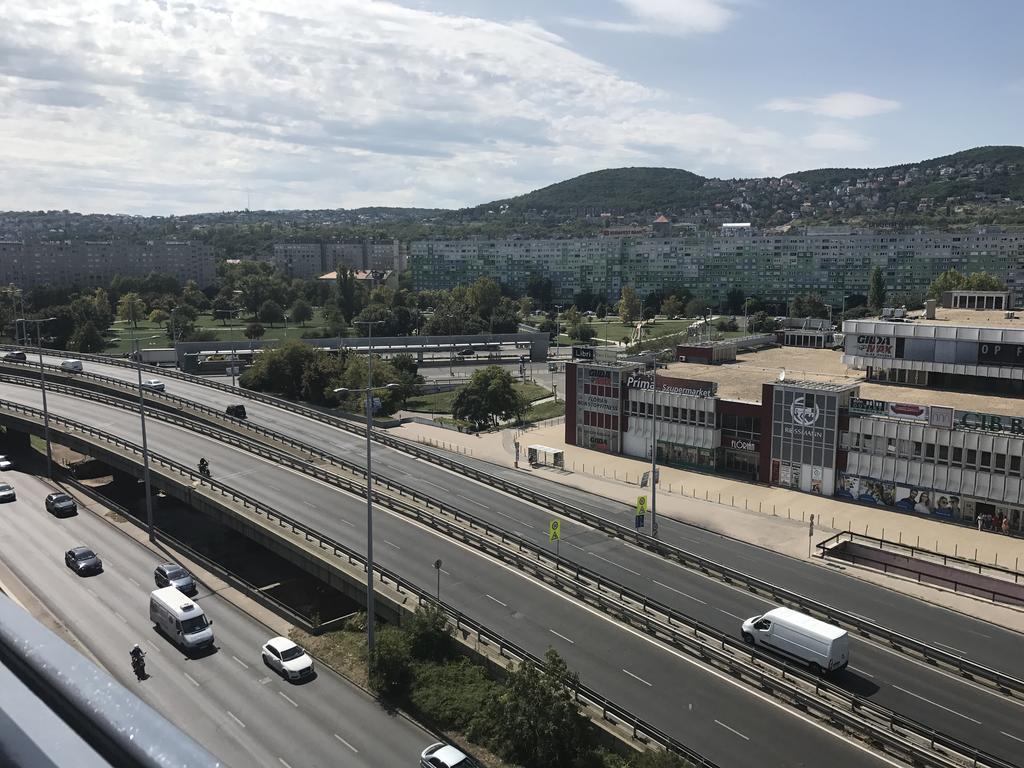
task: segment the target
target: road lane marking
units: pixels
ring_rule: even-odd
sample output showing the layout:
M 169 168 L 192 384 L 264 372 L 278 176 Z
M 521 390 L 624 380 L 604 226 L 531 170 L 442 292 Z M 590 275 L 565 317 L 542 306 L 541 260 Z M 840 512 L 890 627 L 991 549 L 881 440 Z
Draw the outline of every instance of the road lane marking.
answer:
M 749 741 L 749 737 L 729 726 L 716 719 L 715 718 L 714 722 L 724 728 L 746 740 Z
M 197 687 L 200 687 L 200 683 L 193 678 L 189 673 L 185 672 L 184 671 L 184 676 Z
M 549 632 L 562 639 L 572 644 L 576 644 L 573 640 L 567 637 L 552 629 L 549 629 Z
M 232 655 L 232 658 L 244 668 L 247 669 L 249 668 L 249 665 L 240 659 L 236 656 Z
M 649 687 L 653 687 L 651 683 L 636 675 L 623 667 L 622 671 L 631 677 L 644 684 Z
M 358 753 L 358 749 L 353 746 L 353 745 L 337 734 L 334 734 L 335 738 L 337 739 L 347 747 L 355 753 Z
M 690 599 L 705 605 L 708 604 L 704 601 L 675 588 L 656 580 L 653 580 L 653 583 Z
M 98 598 L 98 594 L 90 587 L 86 587 L 86 591 L 94 597 Z
M 719 611 L 725 614 L 742 621 L 745 621 L 745 618 L 720 608 L 718 608 Z
M 458 497 L 469 503 L 481 508 L 489 510 L 492 508 L 478 501 L 474 501 L 474 500 L 460 494 L 459 493 Z
M 962 655 L 966 655 L 965 652 L 957 648 L 937 641 L 933 641 L 935 645 L 941 646 L 956 652 Z
M 627 567 L 617 563 L 591 551 L 589 554 L 607 563 L 620 568 L 635 575 L 640 576 L 640 573 Z
M 114 616 L 123 622 L 127 624 L 127 622 L 126 618 L 116 611 L 113 611 Z
M 507 604 L 490 595 L 491 594 L 485 594 L 486 597 L 502 606 L 508 608 Z
M 440 489 L 447 492 L 449 489 L 444 486 L 440 485 L 429 480 L 422 479 L 421 482 L 432 486 Z
M 236 716 L 229 710 L 226 710 L 228 715 L 239 725 L 243 728 L 247 726 Z
M 154 652 L 159 653 L 160 653 L 160 650 L 158 646 L 152 640 L 146 639 L 146 643 L 152 648 Z
M 278 690 L 279 695 L 294 706 L 294 707 L 298 708 L 299 705 L 292 699 L 284 693 Z
M 858 668 L 852 666 L 848 666 L 849 669 L 854 671 L 862 675 L 866 676 L 870 678 L 874 678 L 874 675 L 870 674 L 865 671 Z
M 279 757 L 278 758 L 279 762 L 285 767 L 283 768 L 292 768 L 283 758 Z
M 133 578 L 128 576 L 128 580 L 133 584 L 138 587 L 141 587 L 141 584 Z
M 897 685 L 893 684 L 892 687 L 916 698 L 931 704 L 934 706 L 973 722 L 980 725 L 982 721 L 979 721 L 950 708 L 946 707 L 931 700 L 925 697 L 908 690 Z
M 340 522 L 354 528 L 355 524 L 343 518 L 339 518 Z
M 307 506 L 313 509 L 318 509 L 317 505 L 314 504 L 308 501 L 304 500 L 303 503 Z
M 1001 734 L 1010 738 L 1018 741 L 1024 743 L 1024 738 L 1019 737 L 1001 730 Z
M 385 543 L 394 548 L 399 551 L 401 548 L 400 546 L 388 540 L 384 540 Z

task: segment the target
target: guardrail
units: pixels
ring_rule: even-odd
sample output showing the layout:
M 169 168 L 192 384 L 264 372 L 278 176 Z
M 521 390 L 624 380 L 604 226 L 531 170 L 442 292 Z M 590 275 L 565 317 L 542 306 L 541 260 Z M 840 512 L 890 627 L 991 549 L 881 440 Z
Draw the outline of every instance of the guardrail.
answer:
M 350 565 L 366 568 L 366 562 L 362 555 L 344 544 L 323 535 L 306 525 L 274 510 L 252 497 L 211 478 L 204 477 L 183 464 L 149 451 L 151 466 L 166 469 L 183 476 L 192 487 L 207 487 L 282 528 L 286 528 L 337 557 L 345 557 Z M 684 757 L 700 768 L 717 768 L 714 763 L 667 734 L 580 682 L 568 686 L 577 701 L 600 712 L 602 717 L 614 723 L 627 726 L 636 740 L 643 742 L 652 741 Z M 391 571 L 375 565 L 374 570 L 382 584 L 392 584 L 400 593 L 405 592 L 415 597 L 418 603 L 439 604 L 457 630 L 470 632 L 478 637 L 482 643 L 496 647 L 500 656 L 543 667 L 544 661 L 488 628 Z M 61 426 L 101 440 L 133 455 L 141 455 L 141 447 L 115 435 L 74 420 L 50 414 L 50 429 L 59 431 Z M 42 410 L 11 402 L 2 402 L 0 408 L 30 417 L 38 422 L 43 418 Z
M 745 680 L 804 710 L 817 711 L 821 717 L 859 732 L 864 738 L 907 753 L 907 757 L 926 764 L 947 765 L 928 761 L 936 756 L 931 750 L 918 752 L 918 745 L 890 735 L 900 730 L 926 744 L 948 750 L 972 760 L 972 764 L 1003 768 L 1012 765 L 975 747 L 860 697 L 750 646 L 708 624 L 688 616 L 573 561 L 553 555 L 527 539 L 412 489 L 379 477 L 378 484 L 425 505 L 425 509 L 374 491 L 374 501 L 426 524 L 533 575 L 670 645 Z M 197 429 L 193 421 L 189 428 L 271 459 L 354 494 L 365 495 L 365 484 L 351 481 L 295 457 L 230 433 L 206 427 Z M 365 471 L 327 453 L 307 446 L 306 450 L 365 478 Z M 90 399 L 113 401 L 113 405 L 137 412 L 138 407 L 108 396 L 89 393 Z M 159 413 L 156 418 L 179 424 L 181 416 Z M 814 689 L 813 695 L 787 681 L 790 677 Z M 771 668 L 769 675 L 756 668 L 755 661 Z M 454 524 L 430 511 L 432 507 L 452 519 Z M 875 733 L 880 726 L 864 719 L 868 717 L 884 725 L 881 733 Z M 689 633 L 680 632 L 672 622 L 688 629 Z M 609 599 L 604 593 L 616 594 L 616 600 Z M 657 613 L 665 617 L 664 622 L 654 617 Z M 839 706 L 827 699 L 839 700 Z M 519 551 L 509 550 L 510 543 Z
M 0 595 L 0 661 L 37 697 L 105 761 L 112 765 L 134 768 L 170 768 L 174 766 L 222 766 L 218 759 L 136 696 L 46 628 L 5 596 Z M 28 750 L 22 753 L 16 750 L 5 755 L 19 765 L 19 759 L 30 759 Z M 74 764 L 91 763 L 88 753 L 77 754 Z M 17 731 L 19 712 L 7 712 Z M 62 735 L 50 732 L 44 736 L 59 741 Z M 44 759 L 42 755 L 35 755 L 41 765 Z M 38 731 L 39 722 L 31 725 Z M 69 759 L 64 765 L 73 765 Z
M 931 663 L 940 664 L 965 677 L 982 681 L 1007 694 L 1024 695 L 1024 680 L 998 671 L 795 592 L 775 585 L 630 528 L 547 495 L 502 479 L 408 441 L 374 431 L 373 438 L 382 444 L 458 473 L 606 533 L 631 542 L 683 566 L 730 583 L 734 583 L 786 606 L 814 615 L 868 637 L 883 640 L 900 652 L 910 652 Z M 173 377 L 227 391 L 329 424 L 365 437 L 365 428 L 346 420 L 280 399 L 246 390 L 238 390 L 222 384 L 175 371 Z M 132 367 L 135 363 L 92 355 L 97 362 Z M 70 355 L 65 352 L 47 350 L 47 354 Z M 623 504 L 624 515 L 630 510 Z

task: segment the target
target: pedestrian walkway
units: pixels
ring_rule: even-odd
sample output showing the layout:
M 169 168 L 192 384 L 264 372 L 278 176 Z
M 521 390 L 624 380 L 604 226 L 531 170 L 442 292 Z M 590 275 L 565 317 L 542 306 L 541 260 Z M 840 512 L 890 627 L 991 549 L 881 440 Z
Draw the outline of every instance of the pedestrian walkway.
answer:
M 656 513 L 794 557 L 807 560 L 815 545 L 844 529 L 1019 570 L 1024 564 L 1024 540 L 873 507 L 719 476 L 660 466 Z M 563 423 L 520 431 L 508 429 L 493 433 L 469 434 L 411 422 L 389 431 L 396 436 L 511 468 L 515 462 L 515 441 L 519 440 L 523 454 L 530 443 L 564 450 L 565 472 L 543 467 L 532 470 L 525 461 L 520 461 L 519 470 L 631 505 L 639 495 L 649 494 L 649 489 L 638 487 L 642 474 L 650 470 L 650 462 L 583 449 L 565 444 Z M 814 562 L 1018 630 L 1024 632 L 1024 610 L 992 605 L 981 600 L 854 566 L 824 562 L 814 556 Z M 811 514 L 815 517 L 813 536 L 809 536 Z

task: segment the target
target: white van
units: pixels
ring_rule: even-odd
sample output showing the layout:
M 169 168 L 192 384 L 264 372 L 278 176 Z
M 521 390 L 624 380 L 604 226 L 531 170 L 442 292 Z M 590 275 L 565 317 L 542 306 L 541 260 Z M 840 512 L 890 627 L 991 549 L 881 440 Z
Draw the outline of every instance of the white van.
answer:
M 83 365 L 81 360 L 75 359 L 62 360 L 60 367 L 63 371 L 70 372 L 83 372 Z
M 818 675 L 840 671 L 848 665 L 849 637 L 845 630 L 788 608 L 776 608 L 762 615 L 753 617 L 742 623 L 742 634 L 745 642 L 756 645 L 763 645 L 808 664 L 812 672 Z
M 150 608 L 150 618 L 153 623 L 186 652 L 196 651 L 212 646 L 214 642 L 212 623 L 203 612 L 202 608 L 173 586 L 169 586 L 151 591 Z

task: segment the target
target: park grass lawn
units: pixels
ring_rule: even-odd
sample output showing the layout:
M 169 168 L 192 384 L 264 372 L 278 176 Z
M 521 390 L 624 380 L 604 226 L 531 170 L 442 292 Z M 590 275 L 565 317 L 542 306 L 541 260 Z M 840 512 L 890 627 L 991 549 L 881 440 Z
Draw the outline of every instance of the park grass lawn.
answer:
M 524 419 L 525 422 L 530 423 L 536 422 L 565 415 L 565 401 L 547 401 L 530 407 Z
M 454 401 L 463 387 L 459 387 L 450 391 L 426 394 L 410 399 L 402 410 L 432 413 L 451 413 Z M 515 389 L 525 395 L 531 402 L 550 396 L 550 392 L 539 385 L 532 383 L 515 383 Z

